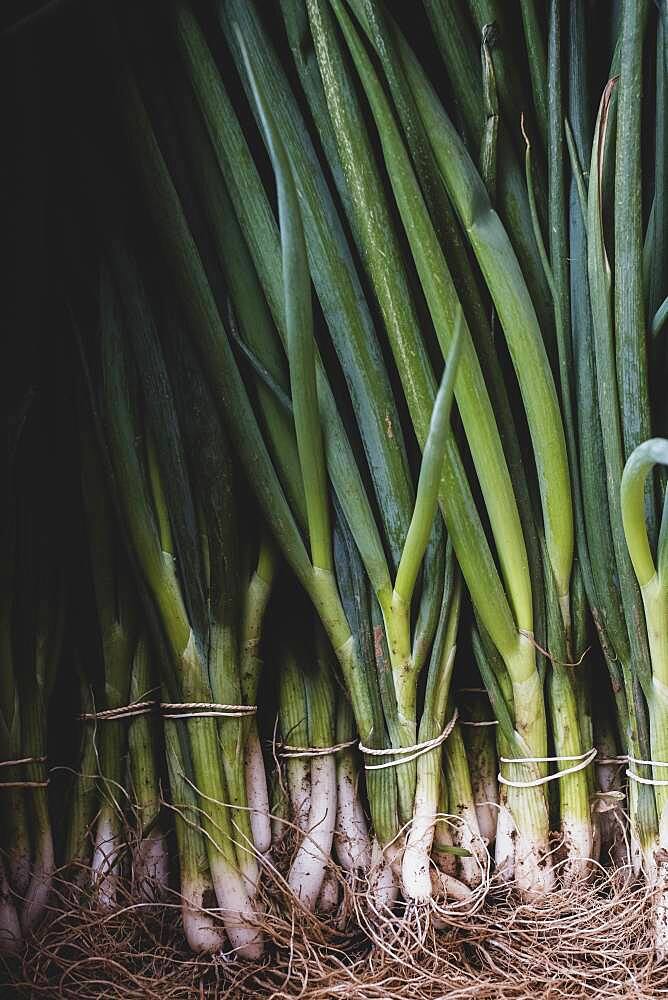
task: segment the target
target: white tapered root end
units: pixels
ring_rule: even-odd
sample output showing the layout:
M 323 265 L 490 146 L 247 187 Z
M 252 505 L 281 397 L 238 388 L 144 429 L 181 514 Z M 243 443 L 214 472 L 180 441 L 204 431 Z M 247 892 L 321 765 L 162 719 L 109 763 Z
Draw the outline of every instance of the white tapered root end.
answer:
M 140 896 L 143 900 L 150 901 L 160 897 L 169 884 L 169 856 L 166 835 L 160 827 L 154 827 L 140 842 L 137 848 L 134 865 L 134 881 L 138 888 Z
M 565 859 L 559 868 L 559 873 L 566 885 L 588 878 L 592 870 L 593 839 L 591 823 L 572 819 L 565 817 L 562 821 L 561 827 Z
M 259 854 L 265 854 L 270 850 L 272 843 L 272 833 L 268 792 L 268 787 L 261 744 L 256 730 L 253 726 L 248 736 L 244 756 L 244 764 L 247 794 L 247 803 L 250 810 L 250 819 L 253 841 L 255 849 Z
M 24 901 L 21 917 L 21 923 L 24 935 L 35 928 L 46 912 L 51 891 L 55 866 L 54 848 L 52 836 L 49 829 L 42 833 L 40 840 L 37 844 L 33 869 L 29 886 Z
M 118 905 L 119 877 L 118 871 L 120 854 L 123 846 L 118 831 L 117 824 L 107 812 L 103 811 L 98 820 L 95 835 L 95 842 L 92 863 L 92 881 L 94 894 L 98 907 L 106 912 L 112 912 Z
M 510 812 L 505 805 L 500 805 L 497 822 L 495 844 L 495 872 L 500 879 L 506 882 L 514 882 L 515 874 L 515 840 L 517 833 L 514 821 Z
M 0 859 L 0 954 L 14 954 L 19 951 L 23 940 L 19 919 L 4 866 Z
M 307 909 L 314 910 L 321 891 L 332 849 L 336 817 L 336 798 L 337 790 L 335 761 L 332 755 L 313 758 L 311 765 L 311 791 L 308 828 L 291 866 L 288 878 L 289 888 Z
M 231 868 L 221 855 L 218 863 L 211 866 L 211 873 L 214 889 L 229 942 L 232 948 L 239 957 L 252 961 L 260 958 L 265 950 L 263 936 L 257 925 L 257 915 L 252 901 L 245 887 L 245 882 L 241 874 Z
M 225 935 L 223 927 L 206 908 L 205 903 L 207 895 L 213 895 L 210 885 L 198 878 L 183 880 L 181 886 L 182 918 L 185 938 L 191 950 L 197 954 L 215 954 L 223 951 L 225 943 Z
M 402 885 L 405 898 L 416 903 L 426 903 L 432 898 L 432 872 L 431 849 L 434 836 L 435 814 L 433 810 L 426 810 L 414 816 L 402 862 Z

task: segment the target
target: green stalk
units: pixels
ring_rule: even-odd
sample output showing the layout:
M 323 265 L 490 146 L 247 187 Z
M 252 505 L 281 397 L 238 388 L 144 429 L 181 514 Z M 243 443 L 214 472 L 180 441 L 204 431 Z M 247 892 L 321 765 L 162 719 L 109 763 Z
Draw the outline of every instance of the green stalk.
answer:
M 527 484 L 523 456 L 489 324 L 489 305 L 484 302 L 457 223 L 400 57 L 395 34 L 379 0 L 349 0 L 377 53 L 385 74 L 429 213 L 429 223 L 437 233 L 463 307 L 485 377 L 514 486 L 527 546 L 530 567 L 535 633 L 539 638 L 544 634 L 541 556 Z M 425 431 L 429 409 L 420 416 L 412 400 L 426 392 L 430 404 L 432 396 L 428 389 L 428 380 L 432 378 L 429 363 L 416 353 L 421 341 L 405 333 L 410 327 L 400 329 L 402 340 L 392 340 L 392 347 L 419 442 Z M 351 119 L 343 147 L 349 151 L 355 148 L 355 155 L 347 154 L 352 167 L 363 171 L 368 161 L 361 148 L 367 123 L 361 114 Z M 379 258 L 377 268 L 384 283 L 394 258 L 388 253 L 383 258 L 378 251 L 385 252 L 392 230 L 389 218 L 381 239 L 368 242 L 368 254 L 375 250 Z M 343 108 L 351 115 L 356 103 L 354 86 L 343 85 L 345 64 L 338 64 L 336 79 L 345 96 L 334 116 L 340 130 L 344 125 Z M 362 219 L 382 217 L 384 201 L 374 196 L 373 188 L 367 184 L 363 193 L 374 212 L 366 212 L 365 201 L 361 206 Z M 329 34 L 327 50 L 334 59 L 335 39 Z M 445 232 L 440 222 L 442 216 L 452 219 Z M 526 202 L 526 190 L 522 182 L 519 189 Z M 378 182 L 384 196 L 385 179 Z M 421 387 L 421 378 L 427 379 L 427 386 Z M 386 327 L 391 333 L 392 327 L 386 320 Z M 459 22 L 451 26 L 454 32 Z
M 293 860 L 288 877 L 288 883 L 295 894 L 308 909 L 313 910 L 320 895 L 332 850 L 337 811 L 336 800 L 337 786 L 335 758 L 332 754 L 312 757 L 306 764 L 310 775 L 310 795 L 308 816 L 305 829 L 306 833 Z M 308 747 L 331 747 L 335 739 L 335 720 L 334 715 L 335 699 L 328 641 L 319 626 L 316 635 L 315 661 L 312 669 L 307 671 L 304 679 L 308 722 Z
M 253 59 L 253 68 L 291 161 L 302 214 L 305 240 L 314 284 L 333 343 L 346 377 L 352 404 L 380 510 L 393 565 L 397 563 L 407 528 L 412 502 L 412 493 L 400 424 L 378 342 L 345 236 L 300 112 L 253 5 L 249 0 L 226 0 L 219 8 L 222 27 L 245 84 L 248 76 L 243 71 L 238 39 L 232 26 L 236 24 Z
M 586 54 L 588 40 L 583 7 L 575 0 L 571 0 L 568 19 L 569 68 L 568 111 L 572 132 L 567 128 L 573 172 L 570 188 L 569 201 L 571 335 L 573 359 L 573 408 L 577 422 L 578 462 L 582 507 L 582 517 L 591 573 L 587 588 L 587 596 L 597 630 L 603 646 L 608 649 L 612 646 L 621 660 L 629 662 L 628 639 L 619 589 L 610 568 L 615 558 L 607 499 L 606 471 L 603 438 L 596 388 L 596 367 L 594 334 L 587 268 L 587 195 L 580 165 L 584 165 L 588 175 L 591 153 L 592 124 L 588 98 Z M 617 694 L 620 730 L 627 731 L 627 711 L 620 669 L 614 656 L 608 656 L 608 663 L 613 668 L 612 681 Z
M 441 773 L 442 748 L 438 747 L 418 757 L 415 802 L 412 823 L 402 864 L 402 878 L 404 890 L 411 899 L 424 902 L 432 897 L 431 869 L 431 851 L 437 832 L 436 814 L 440 811 L 441 785 L 446 782 Z M 418 738 L 421 743 L 439 736 L 445 725 L 453 667 L 461 600 L 461 581 L 450 549 L 447 563 L 446 580 L 438 627 L 429 666 L 423 713 L 421 717 Z
M 130 719 L 128 727 L 128 749 L 129 767 L 132 789 L 132 808 L 135 814 L 139 842 L 136 848 L 134 860 L 134 877 L 139 886 L 141 896 L 146 899 L 154 899 L 167 881 L 167 848 L 160 822 L 161 802 L 160 780 L 161 776 L 157 754 L 156 725 L 149 715 L 140 715 Z M 154 700 L 158 693 L 151 668 L 151 657 L 147 637 L 141 634 L 134 649 L 129 695 L 130 703 Z
M 294 647 L 286 636 L 286 644 L 280 660 L 279 703 L 279 718 L 282 743 L 292 747 L 309 747 L 308 711 L 305 672 L 300 666 L 300 658 L 304 657 L 303 649 Z M 311 790 L 311 780 L 309 759 L 304 757 L 287 757 L 285 765 L 291 810 L 291 821 L 301 830 L 306 831 L 309 817 Z
M 181 905 L 184 934 L 191 950 L 197 953 L 219 953 L 224 945 L 223 924 L 216 920 L 210 909 L 216 905 L 216 897 L 212 887 L 208 867 L 208 857 L 205 834 L 202 828 L 196 792 L 194 788 L 194 776 L 182 722 L 166 719 L 164 725 L 165 748 L 171 805 L 173 811 L 179 870 Z
M 350 220 L 352 213 L 349 190 L 345 180 L 333 130 L 329 117 L 318 64 L 310 35 L 307 5 L 301 0 L 280 0 L 280 7 L 288 42 L 298 74 L 302 92 L 308 103 L 312 121 L 316 129 L 328 170 L 331 175 L 346 216 Z
M 457 723 L 444 746 L 444 775 L 448 788 L 450 813 L 459 820 L 453 832 L 453 844 L 471 853 L 471 858 L 460 858 L 458 862 L 458 871 L 460 880 L 471 889 L 477 887 L 483 881 L 485 848 L 480 835 L 471 780 L 470 770 L 461 728 Z M 454 710 L 454 701 L 450 700 L 450 708 Z
M 485 125 L 481 144 L 480 161 L 480 170 L 482 178 L 492 203 L 496 201 L 498 131 L 499 127 L 499 111 L 497 90 L 492 56 L 493 32 L 492 26 L 486 25 L 482 32 L 481 48 L 483 83 L 483 95 L 485 115 Z
M 653 318 L 651 329 L 652 338 L 657 338 L 662 332 L 668 320 L 668 297 L 666 297 L 657 310 Z
M 643 34 L 647 0 L 624 0 L 621 30 L 621 49 L 618 100 L 614 203 L 614 312 L 616 364 L 620 412 L 625 458 L 641 442 L 651 436 L 651 429 L 646 346 L 646 314 L 643 290 L 642 252 L 643 248 L 642 215 L 641 122 Z M 652 537 L 655 532 L 653 507 L 648 498 L 648 524 Z
M 566 199 L 564 171 L 564 137 L 562 91 L 562 40 L 560 7 L 556 0 L 551 0 L 549 14 L 548 59 L 548 185 L 549 197 L 548 214 L 550 270 L 558 351 L 561 404 L 572 489 L 576 539 L 579 564 L 587 578 L 589 591 L 594 590 L 584 528 L 573 404 L 572 376 L 573 364 L 570 323 L 571 311 L 568 260 Z M 565 619 L 567 646 L 571 644 L 570 616 Z
M 124 707 L 129 703 L 130 681 L 133 652 L 136 640 L 136 622 L 126 569 L 118 555 L 114 515 L 103 477 L 102 465 L 91 434 L 82 427 L 81 436 L 81 464 L 82 484 L 102 657 L 104 691 L 102 709 L 107 710 Z M 117 902 L 117 874 L 123 842 L 123 829 L 125 821 L 124 760 L 127 750 L 127 722 L 123 719 L 86 723 L 92 727 L 97 759 L 99 813 L 97 818 L 92 867 L 93 885 L 99 905 L 104 909 L 113 909 Z
M 520 6 L 532 87 L 534 110 L 543 146 L 547 151 L 548 145 L 548 99 L 549 89 L 548 85 L 546 48 L 536 0 L 520 0 Z
M 286 331 L 293 415 L 306 504 L 311 562 L 315 572 L 331 573 L 333 568 L 328 498 L 328 487 L 322 431 L 319 420 L 310 279 L 302 217 L 293 169 L 267 103 L 263 99 L 243 41 L 240 34 L 238 39 L 271 156 L 278 189 L 279 224 L 281 237 Z
M 65 864 L 72 868 L 72 876 L 75 881 L 81 882 L 83 875 L 82 868 L 90 864 L 91 836 L 97 806 L 96 753 L 93 730 L 89 723 L 83 722 L 81 728 L 80 748 L 77 759 L 77 771 L 74 778 L 67 810 L 68 818 L 64 850 Z M 80 674 L 80 709 L 82 714 L 92 714 L 94 710 L 94 701 L 89 681 Z
M 462 722 L 467 757 L 469 761 L 470 774 L 480 833 L 488 845 L 493 845 L 496 833 L 499 792 L 497 781 L 498 768 L 494 721 L 490 717 L 487 698 L 484 694 L 471 694 L 466 696 L 467 719 Z M 473 723 L 484 723 L 481 725 L 465 725 L 465 721 Z
M 649 751 L 642 692 L 650 689 L 651 671 L 638 590 L 623 533 L 620 495 L 624 458 L 624 448 L 615 359 L 611 271 L 605 245 L 603 225 L 602 191 L 604 158 L 614 80 L 606 88 L 600 105 L 594 138 L 588 196 L 588 271 L 595 344 L 598 400 L 605 458 L 608 505 L 620 588 L 629 642 L 630 659 L 622 663 L 628 713 L 628 727 L 626 738 L 630 753 L 637 759 L 647 759 Z M 648 857 L 655 839 L 657 820 L 652 790 L 640 784 L 631 790 L 632 824 L 644 856 Z M 647 769 L 639 768 L 639 775 L 649 777 Z
M 186 91 L 179 96 L 177 109 L 190 169 L 195 185 L 208 209 L 207 214 L 212 241 L 229 296 L 230 302 L 242 341 L 259 358 L 273 382 L 287 392 L 288 384 L 287 365 L 255 267 L 218 165 L 217 159 L 194 95 Z M 306 523 L 305 504 L 292 418 L 273 390 L 258 377 L 254 381 L 258 417 L 282 486 L 300 525 Z
M 497 544 L 503 576 L 519 626 L 531 630 L 531 593 L 526 554 L 519 517 L 499 435 L 478 359 L 467 327 L 463 333 L 461 369 L 455 387 L 457 401 Z M 449 347 L 460 305 L 453 281 L 432 226 L 417 182 L 387 101 L 342 4 L 333 0 L 333 5 L 372 107 L 392 185 L 444 356 Z M 378 212 L 368 213 L 371 217 L 366 242 L 369 247 L 383 247 L 382 256 L 376 252 L 374 263 L 379 287 L 388 268 L 385 250 L 388 240 L 379 195 L 380 181 L 372 174 L 359 200 L 358 210 L 361 215 L 367 205 L 379 206 Z M 428 397 L 428 368 L 423 361 L 425 373 L 419 383 L 414 362 L 403 377 L 405 391 L 419 440 L 423 440 L 424 399 Z M 402 360 L 416 357 L 416 335 L 406 336 L 406 326 L 389 334 L 397 363 L 403 373 Z M 372 162 L 369 148 L 366 156 L 356 156 L 355 163 Z M 402 275 L 397 246 L 395 271 Z M 397 281 L 396 294 L 401 294 L 401 285 Z M 409 330 L 418 328 L 415 320 Z M 337 105 L 337 119 L 342 115 Z
M 410 637 L 410 611 L 413 592 L 437 514 L 438 498 L 445 451 L 450 431 L 450 414 L 463 339 L 462 315 L 460 311 L 454 339 L 449 353 L 445 372 L 435 400 L 428 434 L 423 451 L 414 510 L 396 575 L 389 614 L 384 614 L 398 718 L 403 746 L 414 745 L 417 735 L 417 686 L 418 674 L 413 661 Z M 398 781 L 402 781 L 403 775 L 410 775 L 411 787 L 415 788 L 417 770 L 414 760 L 401 765 L 398 771 Z
M 481 293 L 477 275 L 471 266 L 463 237 L 438 170 L 432 151 L 399 59 L 382 3 L 377 0 L 365 0 L 355 3 L 354 9 L 358 17 L 363 17 L 365 29 L 380 61 L 420 186 L 442 249 L 446 253 L 458 287 L 466 316 L 477 339 L 487 334 L 488 319 L 486 306 Z M 344 61 L 338 68 L 337 76 L 348 92 L 348 99 L 354 107 L 356 88 L 346 85 L 347 65 Z M 354 217 L 352 224 L 355 231 Z
M 242 614 L 240 638 L 240 674 L 242 699 L 245 704 L 256 704 L 263 662 L 261 656 L 262 627 L 276 574 L 277 560 L 273 545 L 262 531 L 256 566 L 247 587 Z M 271 845 L 271 829 L 267 782 L 257 720 L 255 715 L 242 721 L 245 738 L 244 758 L 248 804 L 252 810 L 250 818 L 255 846 L 260 853 L 266 853 Z
M 587 592 L 595 594 L 585 530 L 573 405 L 572 373 L 574 368 L 570 325 L 571 311 L 568 265 L 566 199 L 564 172 L 564 137 L 562 95 L 561 13 L 559 3 L 552 0 L 549 11 L 548 58 L 548 118 L 549 262 L 546 266 L 553 297 L 558 352 L 561 401 L 573 495 L 578 562 L 572 581 L 573 593 L 577 591 L 577 578 L 582 571 Z M 556 755 L 562 757 L 577 757 L 591 747 L 591 743 L 583 744 L 579 715 L 580 706 L 574 681 L 563 664 L 573 656 L 576 638 L 584 629 L 585 604 L 569 600 L 568 617 L 561 612 L 564 631 L 554 622 L 550 625 L 550 601 L 548 597 L 548 627 L 549 647 L 554 658 L 549 675 L 550 700 Z M 593 835 L 589 802 L 588 773 L 583 770 L 561 778 L 559 783 L 561 827 L 567 861 L 566 878 L 578 877 L 586 873 L 592 852 Z M 553 590 L 549 576 L 546 580 L 546 596 Z M 559 767 L 563 770 L 571 762 L 565 761 Z M 583 616 L 574 620 L 575 611 Z
M 534 756 L 546 756 L 546 737 L 544 711 L 531 643 L 523 637 L 518 637 L 515 624 L 495 569 L 488 566 L 489 554 L 481 527 L 476 533 L 474 527 L 479 521 L 464 478 L 458 466 L 458 456 L 455 447 L 448 450 L 444 469 L 447 491 L 441 495 L 445 500 L 444 513 L 460 564 L 474 601 L 508 666 L 516 686 L 518 713 L 517 725 L 525 735 L 528 745 L 544 749 L 533 749 Z M 522 789 L 515 796 L 515 810 L 522 815 L 522 825 L 527 832 L 528 842 L 532 842 L 534 837 L 545 842 L 547 817 L 543 791 L 535 796 L 531 790 L 527 796 Z M 334 8 L 343 21 L 343 9 L 337 4 Z M 528 881 L 532 881 L 537 872 L 527 872 Z M 481 561 L 488 564 L 483 571 Z
M 223 409 L 237 453 L 253 487 L 266 522 L 280 546 L 282 553 L 313 601 L 330 637 L 351 695 L 361 740 L 374 747 L 382 736 L 374 730 L 372 701 L 365 672 L 357 658 L 358 652 L 332 579 L 314 574 L 294 518 L 281 487 L 242 382 L 187 222 L 133 79 L 124 65 L 117 80 L 127 135 L 147 200 L 147 208 L 158 235 L 158 241 L 196 346 L 206 365 L 206 370 L 217 404 Z M 183 655 L 188 645 L 188 631 L 171 582 L 154 587 L 161 606 L 161 616 L 175 649 Z M 141 531 L 135 544 L 145 557 L 148 580 L 162 581 L 163 560 Z M 345 452 L 332 455 L 346 487 L 359 481 L 359 473 L 347 461 Z M 372 541 L 364 550 L 370 561 L 376 560 L 380 572 L 387 572 L 381 550 L 370 534 L 362 536 Z M 359 517 L 350 519 L 358 533 L 374 523 L 361 504 Z M 340 491 L 349 506 L 357 504 L 359 493 Z M 370 798 L 374 809 L 384 809 L 384 804 L 370 788 Z M 191 658 L 185 662 L 192 668 Z
M 189 456 L 191 487 L 199 522 L 202 554 L 203 582 L 208 608 L 207 672 L 214 700 L 219 703 L 237 705 L 242 703 L 240 627 L 242 608 L 238 582 L 242 574 L 240 546 L 240 515 L 238 475 L 233 462 L 230 446 L 201 369 L 188 342 L 180 337 L 181 331 L 174 330 L 169 356 L 184 447 Z M 244 751 L 247 728 L 244 717 L 219 718 L 218 731 L 238 866 L 251 887 L 255 886 L 259 873 L 254 851 L 251 817 L 248 804 L 245 776 Z
M 668 761 L 668 627 L 668 508 L 665 504 L 655 564 L 648 534 L 644 499 L 647 479 L 656 464 L 668 465 L 668 441 L 661 439 L 650 439 L 637 447 L 627 461 L 621 481 L 621 509 L 626 543 L 642 596 L 652 667 L 651 690 L 648 699 L 650 716 L 651 756 L 652 761 Z M 662 848 L 668 841 L 668 787 L 659 784 L 653 788 L 659 822 L 659 841 Z M 658 781 L 665 781 L 668 776 L 668 765 L 653 764 L 653 777 Z M 636 765 L 632 764 L 630 769 L 636 774 Z
M 532 231 L 526 190 L 518 156 L 511 140 L 511 133 L 515 133 L 519 141 L 519 109 L 525 108 L 525 102 L 520 100 L 508 106 L 505 94 L 500 90 L 502 117 L 499 131 L 497 209 L 509 233 L 531 293 L 545 336 L 549 340 L 551 306 L 548 287 L 538 257 Z M 486 118 L 484 104 L 478 42 L 481 37 L 483 25 L 492 22 L 482 20 L 478 26 L 477 39 L 461 14 L 455 0 L 422 0 L 442 56 L 453 92 L 455 106 L 460 113 L 467 148 L 472 157 L 478 157 Z M 500 68 L 500 50 L 495 47 L 492 56 L 496 76 Z M 449 192 L 456 210 L 455 200 Z
M 309 518 L 309 538 L 315 586 L 321 617 L 337 654 L 341 647 L 340 639 L 347 628 L 334 578 L 323 445 L 318 414 L 312 328 L 310 322 L 310 289 L 305 248 L 300 220 L 301 214 L 291 165 L 247 57 L 244 42 L 239 38 L 246 67 L 272 155 L 279 191 L 279 211 L 282 235 L 286 312 L 287 344 L 293 399 L 293 411 Z M 394 636 L 396 661 L 404 665 L 409 638 L 408 621 L 403 617 L 396 626 Z M 400 768 L 396 780 L 404 787 L 404 800 L 412 799 L 415 770 L 408 765 Z M 414 707 L 407 705 L 409 714 L 400 727 L 401 745 L 410 745 L 414 740 Z M 299 889 L 304 890 L 307 901 L 314 905 L 317 898 L 298 879 Z M 352 674 L 348 662 L 344 661 L 344 677 L 349 684 Z M 383 613 L 387 623 L 394 620 L 386 603 Z M 382 591 L 377 595 L 383 600 Z
M 294 414 L 302 467 L 305 471 L 305 492 L 315 516 L 309 514 L 312 556 L 315 572 L 331 573 L 331 552 L 328 547 L 328 523 L 322 519 L 327 511 L 325 494 L 326 488 L 322 443 L 317 436 L 319 431 L 315 381 L 315 373 L 308 286 L 300 293 L 300 281 L 308 277 L 305 247 L 301 241 L 300 210 L 287 158 L 265 102 L 259 93 L 254 74 L 247 64 L 247 69 L 262 118 L 279 185 L 279 212 L 283 242 L 283 266 L 286 305 L 295 302 L 294 312 L 286 314 Z M 383 608 L 398 709 L 399 732 L 402 746 L 413 745 L 416 734 L 416 691 L 417 677 L 411 663 L 410 609 L 413 590 L 431 532 L 436 509 L 438 485 L 457 360 L 449 367 L 442 396 L 437 397 L 433 419 L 434 438 L 425 451 L 414 515 L 407 532 L 391 603 Z M 408 783 L 407 802 L 412 798 L 415 779 L 414 761 L 398 768 L 397 780 L 402 784 Z M 311 483 L 307 482 L 306 471 L 313 469 Z M 303 442 L 299 432 L 303 426 Z M 299 398 L 310 390 L 306 398 Z
M 519 61 L 516 57 L 511 19 L 508 15 L 508 7 L 500 0 L 467 0 L 471 17 L 476 27 L 478 36 L 482 36 L 485 26 L 493 24 L 496 37 L 492 55 L 501 103 L 511 132 L 518 143 L 520 138 L 518 127 L 519 110 L 523 105 L 523 100 L 526 89 L 519 75 Z
M 491 206 L 484 186 L 464 146 L 409 47 L 402 41 L 401 47 L 402 57 L 446 185 L 483 273 L 504 331 L 519 383 L 530 431 L 538 473 L 545 533 L 551 564 L 559 590 L 562 612 L 566 615 L 573 554 L 573 524 L 569 474 L 564 433 L 555 387 L 536 314 L 516 257 L 501 222 Z
M 360 772 L 360 755 L 354 745 L 339 751 L 336 756 L 337 780 L 337 814 L 334 841 L 336 857 L 343 870 L 354 875 L 362 875 L 369 870 L 371 863 L 371 845 L 363 801 L 362 776 Z M 356 738 L 354 718 L 348 699 L 342 694 L 338 695 L 336 713 L 336 744 L 346 743 Z
M 518 749 L 509 708 L 512 704 L 512 691 L 509 678 L 488 635 L 477 622 L 472 631 L 471 635 L 474 658 L 490 700 L 494 717 L 497 721 L 496 732 L 496 745 L 497 757 L 507 759 L 523 755 Z M 495 861 L 496 871 L 502 881 L 513 882 L 515 877 L 515 855 L 514 842 L 516 831 L 513 817 L 509 811 L 509 789 L 503 783 L 499 783 L 498 797 L 499 805 L 495 828 Z M 522 780 L 522 768 L 518 766 L 510 774 Z
M 223 174 L 277 329 L 287 344 L 279 233 L 263 185 L 202 33 L 187 6 L 179 4 L 176 24 L 177 38 Z M 390 592 L 389 573 L 379 534 L 337 406 L 320 358 L 316 354 L 318 395 L 329 472 L 337 498 L 343 509 L 377 593 Z M 231 399 L 229 387 L 223 388 L 223 382 L 237 381 L 238 375 L 225 336 L 211 336 L 210 331 L 222 328 L 218 315 L 212 320 L 210 311 L 216 307 L 206 286 L 204 309 L 195 318 L 194 329 L 207 330 L 206 347 L 200 343 L 199 349 L 206 354 L 208 375 L 225 400 Z M 262 479 L 263 507 L 268 525 L 281 534 L 290 526 L 282 544 L 290 544 L 289 560 L 302 581 L 309 572 L 304 562 L 305 548 L 297 538 L 284 509 L 279 517 L 272 496 L 274 471 L 268 467 Z M 201 262 L 197 256 L 197 267 L 190 264 L 186 284 L 198 283 Z M 238 426 L 242 443 L 246 441 L 248 421 L 232 421 L 232 434 Z M 162 157 L 153 137 L 145 152 L 149 158 Z M 179 230 L 184 246 L 194 246 L 184 218 L 185 229 Z M 177 197 L 167 173 L 164 179 L 166 197 Z M 246 443 L 237 445 L 244 461 L 249 453 Z M 256 467 L 250 465 L 250 479 L 257 478 Z M 301 489 L 301 484 L 294 484 L 290 495 Z M 240 406 L 234 405 L 235 417 Z M 231 364 L 234 368 L 225 376 Z
M 337 511 L 334 535 L 334 552 L 337 580 L 346 616 L 353 638 L 355 660 L 365 672 L 368 679 L 369 702 L 372 724 L 363 739 L 364 745 L 377 749 L 385 749 L 392 745 L 391 715 L 384 717 L 384 705 L 380 687 L 382 675 L 378 670 L 378 659 L 386 655 L 386 645 L 381 613 L 371 587 L 360 555 L 346 521 Z M 394 841 L 400 829 L 396 767 L 366 772 L 366 790 L 369 802 L 375 836 L 382 846 Z
M 654 169 L 654 191 L 651 211 L 644 244 L 644 275 L 648 321 L 654 316 L 667 293 L 666 274 L 668 249 L 667 212 L 666 200 L 668 193 L 668 10 L 664 1 L 659 6 L 656 40 L 656 75 Z
M 581 735 L 576 683 L 573 674 L 574 668 L 565 665 L 573 647 L 565 630 L 554 583 L 551 578 L 548 561 L 546 557 L 546 601 L 548 612 L 548 640 L 552 661 L 548 664 L 547 685 L 555 756 L 566 759 L 557 761 L 557 770 L 566 770 L 581 763 L 578 759 L 591 748 L 592 744 L 585 744 Z M 558 782 L 559 804 L 559 819 L 565 863 L 562 873 L 566 883 L 588 876 L 592 853 L 593 836 L 587 768 L 561 777 Z
M 214 698 L 203 652 L 189 620 L 176 572 L 171 527 L 156 462 L 149 463 L 150 483 L 146 472 L 130 392 L 127 351 L 123 342 L 114 291 L 107 276 L 102 285 L 102 356 L 104 379 L 104 412 L 114 476 L 126 529 L 146 588 L 156 609 L 169 654 L 163 666 L 165 680 L 175 699 L 185 702 L 212 702 Z M 211 875 L 231 943 L 246 957 L 256 957 L 262 952 L 262 939 L 252 924 L 253 915 L 245 885 L 238 871 L 228 807 L 228 799 L 219 751 L 217 720 L 210 718 L 193 718 L 187 724 L 195 782 L 201 807 L 201 822 L 206 841 Z

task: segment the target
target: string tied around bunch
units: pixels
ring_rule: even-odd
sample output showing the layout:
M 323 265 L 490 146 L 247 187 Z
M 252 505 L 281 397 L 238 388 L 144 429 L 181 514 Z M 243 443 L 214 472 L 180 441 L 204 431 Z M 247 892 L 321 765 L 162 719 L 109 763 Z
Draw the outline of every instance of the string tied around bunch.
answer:
M 240 705 L 209 702 L 186 702 L 182 703 L 160 703 L 160 711 L 163 718 L 174 719 L 203 718 L 215 717 L 228 718 L 240 718 L 255 715 L 257 711 L 257 705 Z
M 108 709 L 83 713 L 78 716 L 81 721 L 92 722 L 103 722 L 155 713 L 158 703 L 154 701 L 142 701 Z
M 647 778 L 640 775 L 629 767 L 625 772 L 626 776 L 637 783 L 655 787 L 668 787 L 668 779 Z M 655 767 L 660 768 L 668 768 L 668 762 L 638 759 L 629 754 L 627 760 L 630 765 Z
M 561 778 L 578 772 L 589 766 L 594 760 L 597 755 L 597 748 L 593 747 L 583 753 L 576 755 L 562 755 L 547 757 L 528 757 L 514 758 L 500 757 L 499 761 L 503 764 L 523 765 L 549 763 L 576 762 L 571 765 L 556 772 L 525 781 L 520 781 L 504 777 L 500 772 L 497 777 L 499 782 L 508 787 L 521 789 L 539 787 Z
M 6 781 L 0 781 L 0 789 L 24 788 L 46 788 L 49 784 L 49 779 L 39 781 L 24 780 Z M 36 756 L 34 757 L 26 757 L 13 760 L 0 761 L 0 768 L 11 767 L 24 767 L 33 764 L 46 764 L 47 756 Z
M 455 708 L 453 715 L 441 733 L 432 739 L 406 747 L 378 749 L 365 747 L 360 741 L 359 749 L 363 754 L 371 756 L 391 756 L 399 758 L 378 764 L 370 764 L 365 762 L 364 766 L 366 770 L 377 770 L 401 765 L 416 759 L 443 744 L 451 733 L 458 719 L 458 712 Z
M 305 747 L 295 746 L 288 744 L 272 742 L 272 746 L 277 749 L 277 756 L 284 759 L 309 758 L 323 756 L 328 756 L 334 754 L 357 744 L 357 737 L 331 746 L 323 747 Z
M 105 710 L 83 713 L 79 717 L 82 721 L 97 722 L 113 721 L 151 714 L 159 712 L 163 718 L 176 719 L 207 717 L 221 717 L 238 718 L 253 715 L 257 712 L 257 705 L 241 705 L 204 702 L 164 703 L 154 701 L 142 701 Z

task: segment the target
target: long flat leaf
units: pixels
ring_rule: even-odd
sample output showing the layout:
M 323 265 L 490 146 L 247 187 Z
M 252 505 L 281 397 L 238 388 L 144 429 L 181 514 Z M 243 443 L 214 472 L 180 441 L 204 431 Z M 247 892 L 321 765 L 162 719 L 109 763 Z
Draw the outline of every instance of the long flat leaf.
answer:
M 272 159 L 277 184 L 282 250 L 285 314 L 293 412 L 306 501 L 312 562 L 315 568 L 332 570 L 332 561 L 327 476 L 317 396 L 311 286 L 300 206 L 290 161 L 263 92 L 263 87 L 256 75 L 240 31 L 238 39 Z

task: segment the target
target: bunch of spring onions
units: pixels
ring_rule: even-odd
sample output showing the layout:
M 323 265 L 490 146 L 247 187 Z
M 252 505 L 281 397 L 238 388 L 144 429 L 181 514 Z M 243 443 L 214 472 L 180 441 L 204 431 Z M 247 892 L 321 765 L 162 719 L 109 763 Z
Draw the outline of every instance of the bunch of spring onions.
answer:
M 59 288 L 66 301 L 77 412 L 57 441 L 78 473 L 60 501 L 75 511 L 64 536 L 38 485 L 51 438 L 43 407 L 17 439 L 4 535 L 0 703 L 1 927 L 8 950 L 45 917 L 56 867 L 63 866 L 82 906 L 113 912 L 126 893 L 158 907 L 176 891 L 189 947 L 259 960 L 270 943 L 273 906 L 347 920 L 364 910 L 380 923 L 443 922 L 483 904 L 491 878 L 513 885 L 521 899 L 535 900 L 564 886 L 582 897 L 598 863 L 631 871 L 657 888 L 656 954 L 668 954 L 668 617 L 667 417 L 662 391 L 668 306 L 668 4 L 636 0 L 585 5 L 577 0 L 526 0 L 515 8 L 494 0 L 424 0 L 414 18 L 392 0 L 172 0 L 163 6 L 102 2 L 79 17 L 86 50 L 72 55 L 91 83 L 86 93 L 64 81 L 57 114 L 68 143 L 58 168 L 72 210 L 49 233 L 61 248 Z M 91 626 L 83 643 L 62 554 L 66 542 L 90 582 Z M 80 743 L 62 746 L 46 724 L 56 676 L 61 675 Z M 53 825 L 46 758 L 70 777 L 67 821 Z M 362 909 L 345 905 L 350 892 L 366 899 Z

